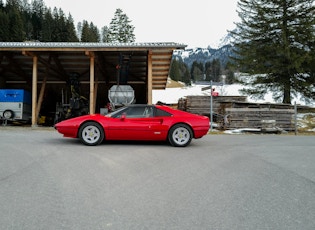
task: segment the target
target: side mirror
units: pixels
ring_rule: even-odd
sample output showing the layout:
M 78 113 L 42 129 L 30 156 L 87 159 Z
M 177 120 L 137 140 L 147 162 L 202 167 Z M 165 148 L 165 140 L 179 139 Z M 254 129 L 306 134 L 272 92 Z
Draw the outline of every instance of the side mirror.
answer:
M 122 121 L 126 119 L 126 113 L 123 113 L 120 118 Z

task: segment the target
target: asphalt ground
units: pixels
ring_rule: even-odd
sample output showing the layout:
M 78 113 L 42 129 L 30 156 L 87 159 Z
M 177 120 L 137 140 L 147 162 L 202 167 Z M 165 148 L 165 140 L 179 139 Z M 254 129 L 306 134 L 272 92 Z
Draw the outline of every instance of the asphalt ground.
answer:
M 0 127 L 0 229 L 137 229 L 190 229 L 241 229 L 297 229 L 310 230 L 315 228 L 315 136 L 271 135 L 208 135 L 200 139 L 192 141 L 191 145 L 185 148 L 176 148 L 164 143 L 122 142 L 112 142 L 93 147 L 84 146 L 76 139 L 64 138 L 52 128 L 42 128 Z

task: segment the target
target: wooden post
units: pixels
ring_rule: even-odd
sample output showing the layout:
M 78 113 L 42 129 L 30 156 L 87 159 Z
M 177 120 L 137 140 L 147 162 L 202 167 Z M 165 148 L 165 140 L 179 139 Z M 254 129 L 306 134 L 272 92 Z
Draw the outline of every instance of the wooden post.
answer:
M 90 100 L 89 112 L 90 114 L 94 114 L 95 113 L 95 109 L 94 92 L 94 64 L 95 58 L 93 54 L 92 56 L 90 52 L 90 96 L 89 100 Z
M 94 95 L 94 112 L 95 114 L 96 106 L 97 97 L 98 89 L 98 83 L 99 85 L 98 80 L 98 76 L 99 75 L 95 76 L 95 80 Z
M 147 92 L 148 97 L 147 100 L 148 100 L 147 102 L 148 104 L 152 104 L 152 87 L 153 89 L 152 78 L 153 78 L 152 75 L 152 50 L 149 50 L 148 53 L 148 77 L 147 81 L 148 85 Z
M 36 127 L 37 125 L 36 108 L 37 110 L 37 80 L 38 76 L 37 75 L 38 61 L 38 57 L 34 55 L 33 58 L 33 64 L 32 81 L 32 127 Z

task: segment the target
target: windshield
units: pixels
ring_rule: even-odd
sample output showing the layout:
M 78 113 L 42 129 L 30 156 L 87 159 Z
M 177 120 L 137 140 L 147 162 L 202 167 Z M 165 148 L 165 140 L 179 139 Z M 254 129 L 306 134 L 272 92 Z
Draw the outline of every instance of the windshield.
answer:
M 133 106 L 129 106 L 123 107 L 105 116 L 115 118 L 119 118 L 124 114 L 126 118 L 143 118 L 154 117 L 154 107 L 146 105 L 131 105 Z
M 127 107 L 122 107 L 112 112 L 107 114 L 107 115 L 104 116 L 108 117 L 114 117 L 114 118 L 121 114 Z

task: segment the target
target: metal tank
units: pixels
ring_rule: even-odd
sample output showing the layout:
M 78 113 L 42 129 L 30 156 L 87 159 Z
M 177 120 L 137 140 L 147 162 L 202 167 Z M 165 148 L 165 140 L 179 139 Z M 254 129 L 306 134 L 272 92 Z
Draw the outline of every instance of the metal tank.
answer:
M 108 98 L 111 104 L 113 109 L 117 107 L 118 107 L 131 104 L 134 103 L 135 99 L 135 96 L 133 88 L 129 85 L 114 85 L 109 89 L 108 94 Z

